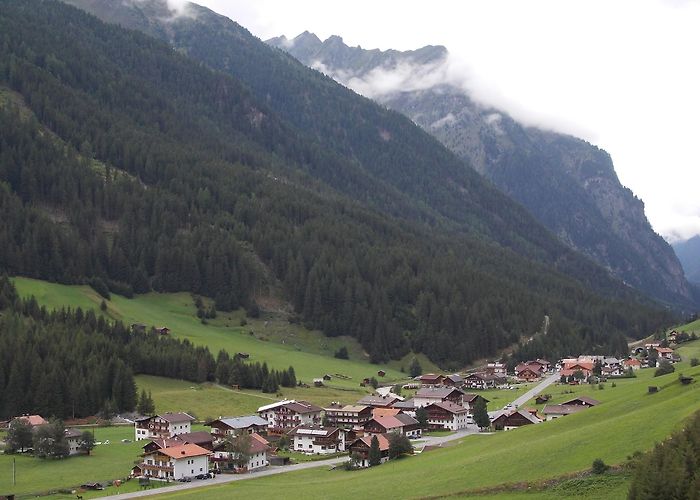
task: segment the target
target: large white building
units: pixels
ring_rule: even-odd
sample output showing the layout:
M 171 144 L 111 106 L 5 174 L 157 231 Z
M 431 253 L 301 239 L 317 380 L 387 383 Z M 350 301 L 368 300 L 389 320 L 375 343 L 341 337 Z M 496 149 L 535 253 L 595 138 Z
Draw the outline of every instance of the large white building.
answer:
M 307 454 L 332 454 L 346 450 L 346 431 L 339 428 L 301 425 L 296 427 L 288 433 L 291 439 L 293 450 Z
M 469 424 L 474 422 L 469 412 L 464 406 L 458 405 L 448 401 L 433 403 L 425 407 L 428 415 L 428 424 L 431 429 L 442 429 L 455 431 L 467 428 Z
M 290 429 L 299 425 L 320 425 L 322 408 L 311 403 L 305 401 L 285 400 L 260 407 L 257 412 L 260 417 L 268 421 L 268 429 L 279 430 L 283 430 Z
M 249 459 L 246 467 L 237 469 L 236 472 L 247 472 L 259 469 L 269 465 L 269 462 L 267 454 L 269 450 L 269 444 L 266 439 L 256 433 L 250 433 L 250 440 Z M 231 460 L 235 457 L 232 452 L 227 451 L 227 447 L 226 442 L 222 440 L 217 443 L 214 448 L 213 459 L 216 469 L 220 471 L 230 470 Z
M 168 480 L 176 480 L 208 473 L 209 469 L 209 456 L 211 452 L 197 445 L 188 443 L 183 445 L 166 447 L 145 454 L 141 468 L 144 476 L 155 479 Z
M 135 441 L 147 439 L 162 439 L 171 438 L 177 435 L 191 432 L 191 425 L 195 418 L 186 413 L 165 413 L 161 414 L 142 418 L 135 421 Z

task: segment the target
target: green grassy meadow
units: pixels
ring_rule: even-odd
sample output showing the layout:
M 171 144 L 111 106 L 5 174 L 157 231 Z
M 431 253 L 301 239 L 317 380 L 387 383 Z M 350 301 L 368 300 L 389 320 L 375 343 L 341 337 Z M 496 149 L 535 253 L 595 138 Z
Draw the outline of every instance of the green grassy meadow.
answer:
M 593 460 L 599 457 L 609 464 L 621 464 L 635 451 L 645 451 L 680 427 L 685 419 L 700 409 L 700 367 L 690 367 L 687 360 L 676 365 L 676 373 L 653 378 L 653 370 L 642 370 L 635 379 L 617 380 L 614 389 L 609 381 L 603 390 L 594 390 L 587 386 L 575 387 L 575 393 L 586 393 L 601 401 L 600 405 L 560 419 L 511 431 L 469 436 L 446 448 L 387 463 L 379 467 L 355 472 L 319 469 L 297 472 L 175 494 L 169 494 L 167 498 L 218 498 L 270 497 L 283 490 L 288 498 L 327 498 L 331 491 L 335 498 L 379 497 L 396 498 L 418 498 L 451 495 L 467 498 L 477 490 L 515 482 L 535 482 L 589 469 Z M 484 498 L 577 498 L 575 492 L 580 490 L 582 498 L 620 498 L 626 495 L 626 480 L 606 477 L 602 486 L 594 479 L 583 480 L 585 484 L 572 480 L 552 487 L 551 491 L 526 493 L 505 491 L 495 494 L 486 494 Z M 700 340 L 686 345 L 679 350 L 685 360 L 700 351 Z M 696 377 L 693 384 L 684 387 L 678 381 L 679 372 Z M 550 389 L 557 401 L 573 395 L 559 394 L 557 386 Z M 661 390 L 655 394 L 648 394 L 648 385 L 658 386 Z
M 214 356 L 222 348 L 230 353 L 243 352 L 249 353 L 251 361 L 266 361 L 270 367 L 281 369 L 293 365 L 299 380 L 309 383 L 314 379 L 329 373 L 333 378 L 329 385 L 345 388 L 358 388 L 361 380 L 366 377 L 376 376 L 379 369 L 386 370 L 386 381 L 403 380 L 408 377 L 396 367 L 370 364 L 356 340 L 348 337 L 329 338 L 318 332 L 310 331 L 281 319 L 276 315 L 264 315 L 258 320 L 247 319 L 248 325 L 239 326 L 244 315 L 241 311 L 222 313 L 205 325 L 196 316 L 196 310 L 192 296 L 187 293 L 164 294 L 150 293 L 129 299 L 113 294 L 110 301 L 106 301 L 108 317 L 128 323 L 143 323 L 150 326 L 167 326 L 176 338 L 188 339 L 195 344 L 207 346 Z M 35 296 L 39 304 L 48 308 L 77 307 L 92 309 L 99 314 L 102 298 L 90 286 L 78 285 L 61 285 L 33 279 L 17 277 L 13 280 L 21 296 Z M 342 360 L 332 357 L 336 350 L 342 345 L 347 346 L 351 360 Z M 334 377 L 336 373 L 350 378 Z
M 17 494 L 38 493 L 61 488 L 72 488 L 86 482 L 94 481 L 103 482 L 126 477 L 138 456 L 144 443 L 133 442 L 134 436 L 133 426 L 95 427 L 95 440 L 102 442 L 109 440 L 110 444 L 97 445 L 90 456 L 81 455 L 59 460 L 48 460 L 35 458 L 30 455 L 0 455 L 0 494 L 11 491 Z M 16 460 L 16 486 L 12 486 L 12 460 Z M 121 443 L 122 438 L 132 440 L 130 443 Z

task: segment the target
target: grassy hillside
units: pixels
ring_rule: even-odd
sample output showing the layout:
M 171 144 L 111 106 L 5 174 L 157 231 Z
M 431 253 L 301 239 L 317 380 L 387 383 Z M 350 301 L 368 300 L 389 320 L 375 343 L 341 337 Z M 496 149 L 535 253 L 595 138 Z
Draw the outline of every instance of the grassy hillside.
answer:
M 244 352 L 249 353 L 251 361 L 267 362 L 271 367 L 280 368 L 294 366 L 299 379 L 308 382 L 327 373 L 333 375 L 340 374 L 351 378 L 347 379 L 333 377 L 328 385 L 346 388 L 358 388 L 359 382 L 366 377 L 376 376 L 378 369 L 386 370 L 386 380 L 403 379 L 407 377 L 395 367 L 370 364 L 356 340 L 348 337 L 329 338 L 318 332 L 313 332 L 273 315 L 264 315 L 258 320 L 247 319 L 248 324 L 242 328 L 239 321 L 246 316 L 240 311 L 228 314 L 221 314 L 205 326 L 196 316 L 196 310 L 192 296 L 187 293 L 164 294 L 150 293 L 129 299 L 113 294 L 110 301 L 105 301 L 107 305 L 106 315 L 129 324 L 139 322 L 151 326 L 167 326 L 176 338 L 185 338 L 197 345 L 207 346 L 215 356 L 220 349 L 226 349 L 229 353 Z M 34 295 L 39 303 L 49 308 L 78 307 L 100 311 L 101 296 L 88 286 L 54 284 L 44 281 L 18 277 L 13 280 L 21 296 Z M 341 360 L 334 358 L 332 354 L 341 346 L 347 346 L 351 359 Z
M 637 450 L 646 450 L 681 426 L 684 419 L 697 410 L 700 397 L 700 367 L 690 368 L 688 361 L 678 364 L 675 374 L 653 378 L 653 370 L 643 370 L 636 379 L 618 380 L 614 389 L 609 382 L 604 390 L 591 391 L 588 387 L 577 388 L 576 392 L 586 393 L 602 401 L 601 405 L 558 420 L 507 432 L 470 436 L 443 450 L 428 452 L 412 458 L 388 463 L 374 469 L 350 473 L 343 471 L 312 470 L 275 477 L 264 478 L 177 495 L 170 494 L 168 498 L 240 498 L 254 496 L 266 497 L 283 490 L 291 497 L 324 498 L 332 491 L 337 498 L 384 497 L 418 498 L 454 494 L 466 496 L 475 489 L 519 481 L 536 481 L 590 468 L 592 461 L 598 457 L 610 464 L 620 463 Z M 680 350 L 684 359 L 695 355 L 700 349 L 700 342 L 693 342 Z M 676 380 L 680 371 L 697 379 L 691 386 L 683 386 Z M 624 483 L 618 483 L 608 492 L 615 492 L 611 497 L 624 496 Z M 647 394 L 648 385 L 660 386 L 657 394 Z M 511 498 L 532 496 L 516 493 Z M 604 489 L 598 497 L 606 498 Z M 417 479 L 430 476 L 430 481 Z M 574 495 L 559 493 L 558 497 Z

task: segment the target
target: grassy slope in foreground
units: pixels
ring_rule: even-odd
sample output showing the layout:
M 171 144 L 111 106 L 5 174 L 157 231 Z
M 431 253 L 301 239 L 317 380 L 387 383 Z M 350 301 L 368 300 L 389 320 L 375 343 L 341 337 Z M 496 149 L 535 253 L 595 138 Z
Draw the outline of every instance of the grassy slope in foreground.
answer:
M 331 493 L 334 498 L 414 498 L 463 493 L 473 489 L 520 481 L 535 481 L 589 468 L 594 458 L 601 458 L 608 464 L 621 463 L 636 450 L 647 450 L 681 426 L 684 419 L 699 409 L 700 391 L 700 367 L 690 368 L 688 361 L 678 363 L 676 373 L 654 378 L 652 370 L 643 370 L 636 379 L 618 380 L 614 389 L 609 382 L 603 391 L 583 387 L 576 392 L 588 394 L 603 401 L 601 405 L 555 421 L 491 435 L 474 435 L 461 440 L 456 446 L 385 464 L 379 467 L 358 472 L 330 471 L 319 469 L 268 477 L 168 496 L 172 498 L 215 498 L 270 497 L 283 490 L 288 498 L 327 498 Z M 686 360 L 697 355 L 700 350 L 700 340 L 683 346 L 681 353 Z M 697 382 L 689 386 L 682 386 L 678 381 L 678 371 L 694 376 Z M 658 385 L 661 389 L 657 394 L 647 394 L 648 385 Z M 614 491 L 623 491 L 623 487 L 618 485 Z
M 347 337 L 328 338 L 317 332 L 312 332 L 286 322 L 259 320 L 248 320 L 249 324 L 244 327 L 239 326 L 242 312 L 223 313 L 206 325 L 202 324 L 195 314 L 196 310 L 191 295 L 187 293 L 165 294 L 150 293 L 129 299 L 113 294 L 107 305 L 107 315 L 128 324 L 137 322 L 155 326 L 168 326 L 176 338 L 188 339 L 195 344 L 207 346 L 215 357 L 220 348 L 232 353 L 245 352 L 251 355 L 251 361 L 266 361 L 270 367 L 279 368 L 294 366 L 298 378 L 310 384 L 312 378 L 320 377 L 327 373 L 333 375 L 338 373 L 352 378 L 348 380 L 334 377 L 330 384 L 346 388 L 357 388 L 362 378 L 376 376 L 377 370 L 385 369 L 387 380 L 405 379 L 406 375 L 395 369 L 381 365 L 373 365 L 363 359 L 363 355 L 355 340 Z M 18 277 L 13 280 L 21 296 L 35 296 L 40 305 L 44 305 L 48 308 L 75 307 L 94 310 L 98 313 L 102 298 L 88 286 L 54 284 L 44 281 Z M 352 360 L 340 360 L 334 358 L 333 353 L 342 345 L 348 346 Z

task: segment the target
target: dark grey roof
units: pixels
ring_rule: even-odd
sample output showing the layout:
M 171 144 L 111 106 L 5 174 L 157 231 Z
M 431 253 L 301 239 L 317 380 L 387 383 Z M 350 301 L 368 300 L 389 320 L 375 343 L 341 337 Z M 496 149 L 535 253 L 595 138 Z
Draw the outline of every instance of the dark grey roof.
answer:
M 220 422 L 229 427 L 233 429 L 243 429 L 248 428 L 252 426 L 267 426 L 268 424 L 267 420 L 264 419 L 257 415 L 249 415 L 251 416 L 231 417 L 226 417 L 218 419 L 213 421 L 208 424 L 209 425 L 214 422 Z

